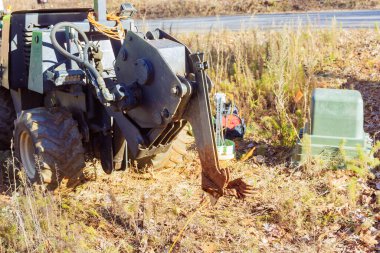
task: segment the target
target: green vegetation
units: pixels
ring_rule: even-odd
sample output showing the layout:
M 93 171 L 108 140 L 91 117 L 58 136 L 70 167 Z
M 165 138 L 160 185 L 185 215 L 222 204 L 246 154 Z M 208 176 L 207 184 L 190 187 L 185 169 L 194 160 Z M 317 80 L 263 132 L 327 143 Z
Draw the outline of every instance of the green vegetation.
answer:
M 315 74 L 324 72 L 325 68 L 343 59 L 341 55 L 346 45 L 338 43 L 338 38 L 344 37 L 344 32 L 334 28 L 330 30 L 318 31 L 311 29 L 300 29 L 296 30 L 284 28 L 280 31 L 265 32 L 254 30 L 235 33 L 230 32 L 212 33 L 201 35 L 183 35 L 182 41 L 195 50 L 205 50 L 212 68 L 210 72 L 211 79 L 216 83 L 215 90 L 224 92 L 238 105 L 247 120 L 251 130 L 259 140 L 270 140 L 275 145 L 292 147 L 297 137 L 298 129 L 303 126 L 304 122 L 307 118 L 310 94 L 313 88 L 318 87 L 320 82 Z

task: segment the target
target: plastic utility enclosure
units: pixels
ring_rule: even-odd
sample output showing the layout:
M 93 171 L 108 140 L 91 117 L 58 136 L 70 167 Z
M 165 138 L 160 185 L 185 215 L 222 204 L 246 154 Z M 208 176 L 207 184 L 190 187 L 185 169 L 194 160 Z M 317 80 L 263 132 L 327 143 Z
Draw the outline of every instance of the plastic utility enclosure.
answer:
M 308 155 L 314 156 L 331 157 L 339 153 L 339 149 L 343 148 L 345 155 L 349 158 L 356 158 L 360 149 L 369 154 L 372 145 L 372 141 L 367 133 L 364 132 L 363 124 L 364 120 L 363 105 L 363 100 L 361 95 L 358 91 L 354 90 L 326 89 L 318 88 L 313 91 L 312 96 L 310 122 L 305 125 L 305 128 L 300 130 L 300 139 L 296 146 L 293 158 L 293 162 L 303 162 Z

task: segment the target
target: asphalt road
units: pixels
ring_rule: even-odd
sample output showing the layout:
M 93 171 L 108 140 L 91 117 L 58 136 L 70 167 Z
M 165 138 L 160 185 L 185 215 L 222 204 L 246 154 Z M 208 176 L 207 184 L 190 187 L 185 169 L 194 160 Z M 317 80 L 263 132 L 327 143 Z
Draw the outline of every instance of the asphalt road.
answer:
M 316 28 L 322 28 L 331 27 L 334 21 L 339 26 L 346 29 L 361 28 L 374 28 L 376 24 L 380 24 L 380 10 L 360 10 L 358 11 L 334 11 L 318 12 L 296 13 L 263 14 L 253 15 L 218 16 L 206 17 L 171 19 L 145 20 L 146 21 L 137 20 L 136 24 L 139 30 L 153 30 L 159 28 L 172 32 L 207 32 L 211 30 L 221 30 L 226 29 L 236 31 L 236 30 L 257 28 L 260 29 L 279 29 L 286 25 L 294 28 L 307 25 Z

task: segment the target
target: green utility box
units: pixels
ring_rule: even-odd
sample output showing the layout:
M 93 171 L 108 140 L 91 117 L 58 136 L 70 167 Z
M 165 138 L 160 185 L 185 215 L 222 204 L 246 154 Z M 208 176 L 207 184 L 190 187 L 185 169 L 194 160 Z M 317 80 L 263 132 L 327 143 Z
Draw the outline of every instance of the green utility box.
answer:
M 364 132 L 363 123 L 364 123 L 363 100 L 361 95 L 358 91 L 354 90 L 326 89 L 318 88 L 313 91 L 312 96 L 310 122 L 305 125 L 305 128 L 300 130 L 300 138 L 294 151 L 293 162 L 303 162 L 307 156 L 313 156 L 330 157 L 339 154 L 339 150 L 343 148 L 345 155 L 349 158 L 356 158 L 360 149 L 365 152 L 369 153 L 372 147 L 372 141 L 367 133 Z

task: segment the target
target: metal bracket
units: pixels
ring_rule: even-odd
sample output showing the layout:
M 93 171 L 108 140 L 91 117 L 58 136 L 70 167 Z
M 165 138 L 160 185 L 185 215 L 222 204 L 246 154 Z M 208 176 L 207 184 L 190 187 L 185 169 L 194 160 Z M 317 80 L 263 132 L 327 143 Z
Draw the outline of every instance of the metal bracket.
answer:
M 107 21 L 106 8 L 107 10 L 106 1 L 107 0 L 94 0 L 94 8 L 96 16 L 96 20 L 99 21 Z

